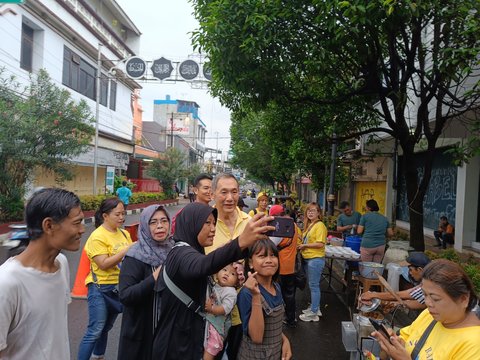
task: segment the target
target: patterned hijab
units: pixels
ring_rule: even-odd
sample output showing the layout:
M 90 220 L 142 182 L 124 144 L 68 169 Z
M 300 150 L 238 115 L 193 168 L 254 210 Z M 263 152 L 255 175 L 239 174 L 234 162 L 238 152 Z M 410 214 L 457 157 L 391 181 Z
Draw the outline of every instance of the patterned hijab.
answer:
M 150 230 L 149 222 L 153 215 L 158 211 L 164 212 L 170 224 L 170 218 L 163 206 L 156 205 L 152 205 L 146 208 L 145 208 L 140 217 L 140 223 L 138 231 L 138 240 L 128 251 L 126 255 L 136 259 L 152 266 L 157 267 L 164 263 L 168 253 L 170 251 L 174 244 L 173 240 L 169 237 L 165 240 L 160 242 L 153 239 Z

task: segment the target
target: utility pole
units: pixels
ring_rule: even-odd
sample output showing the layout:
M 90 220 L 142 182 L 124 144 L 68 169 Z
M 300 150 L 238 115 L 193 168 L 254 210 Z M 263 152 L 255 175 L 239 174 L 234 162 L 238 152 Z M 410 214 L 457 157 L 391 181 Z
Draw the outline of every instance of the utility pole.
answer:
M 94 152 L 94 163 L 93 186 L 93 195 L 97 195 L 97 178 L 98 156 L 98 148 L 99 126 L 99 122 L 100 100 L 100 82 L 102 66 L 101 61 L 101 53 L 102 45 L 100 42 L 98 45 L 97 69 L 96 80 L 96 101 L 95 124 L 95 129 Z
M 173 129 L 174 131 L 173 118 L 174 114 L 172 111 L 170 120 L 171 130 L 171 135 L 170 146 L 172 149 L 174 145 L 173 142 Z
M 334 192 L 336 163 L 337 151 L 337 144 L 336 135 L 334 132 L 333 136 L 332 147 L 331 158 L 330 181 L 328 199 L 329 208 L 328 211 L 328 215 L 332 216 L 334 213 L 335 196 Z

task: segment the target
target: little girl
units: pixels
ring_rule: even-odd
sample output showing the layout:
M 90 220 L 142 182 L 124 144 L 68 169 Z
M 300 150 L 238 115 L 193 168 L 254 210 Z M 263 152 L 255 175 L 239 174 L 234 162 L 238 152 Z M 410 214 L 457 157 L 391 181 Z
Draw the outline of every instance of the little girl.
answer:
M 206 320 L 206 325 L 203 360 L 213 360 L 218 353 L 223 349 L 223 343 L 231 324 L 231 312 L 235 305 L 237 298 L 237 293 L 235 288 L 238 284 L 238 278 L 237 271 L 233 264 L 229 264 L 219 271 L 216 275 L 217 280 L 210 293 L 207 293 L 207 299 L 205 304 Z
M 268 239 L 256 242 L 249 250 L 249 256 L 247 263 L 249 270 L 247 279 L 238 296 L 237 303 L 240 313 L 244 334 L 238 356 L 239 360 L 256 359 L 269 359 L 273 360 L 284 359 L 290 359 L 292 355 L 289 341 L 282 331 L 284 308 L 280 287 L 275 281 L 278 277 L 279 271 L 278 251 L 274 243 Z

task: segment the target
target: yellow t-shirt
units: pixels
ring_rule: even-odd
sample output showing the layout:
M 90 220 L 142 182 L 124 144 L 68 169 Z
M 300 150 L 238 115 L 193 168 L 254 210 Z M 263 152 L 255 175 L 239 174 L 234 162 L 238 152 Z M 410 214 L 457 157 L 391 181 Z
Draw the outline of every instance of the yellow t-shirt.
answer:
M 251 217 L 253 217 L 255 215 L 255 211 L 253 210 L 249 210 L 251 211 L 247 214 Z M 266 211 L 263 211 L 263 213 L 267 216 L 268 216 L 268 210 L 264 210 Z M 262 213 L 262 212 L 261 210 L 260 212 L 259 208 L 254 209 L 258 212 L 256 213 Z
M 416 360 L 455 360 L 480 359 L 480 326 L 476 326 L 456 329 L 449 329 L 444 327 L 441 323 L 437 322 L 427 339 Z M 405 341 L 405 347 L 409 354 L 413 351 L 415 345 L 433 319 L 428 310 L 426 308 L 411 325 L 400 330 L 400 335 Z
M 130 235 L 127 231 L 118 229 L 116 233 L 113 233 L 105 229 L 103 226 L 100 226 L 92 232 L 85 245 L 85 250 L 97 279 L 98 284 L 118 284 L 119 278 L 120 268 L 116 266 L 107 270 L 101 270 L 96 263 L 92 260 L 95 256 L 102 255 L 106 255 L 109 257 L 116 254 L 123 249 L 133 242 L 132 241 Z M 86 285 L 93 282 L 91 271 L 85 279 Z
M 306 229 L 302 236 L 304 244 L 321 243 L 326 244 L 326 242 L 328 231 L 326 227 L 323 222 L 319 221 L 313 225 L 310 229 Z M 307 248 L 301 252 L 303 259 L 309 259 L 321 257 L 325 257 L 325 245 L 321 248 Z
M 250 219 L 250 216 L 236 208 L 237 214 L 237 218 L 233 234 L 231 233 L 229 228 L 221 219 L 217 219 L 216 228 L 215 234 L 212 246 L 206 247 L 205 249 L 205 253 L 208 254 L 214 250 L 234 239 L 240 235 L 243 231 L 246 225 Z

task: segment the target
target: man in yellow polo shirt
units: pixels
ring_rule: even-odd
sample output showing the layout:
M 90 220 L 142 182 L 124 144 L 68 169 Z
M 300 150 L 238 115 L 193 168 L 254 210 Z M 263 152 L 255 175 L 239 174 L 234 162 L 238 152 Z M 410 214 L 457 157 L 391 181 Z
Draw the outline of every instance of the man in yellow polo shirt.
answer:
M 237 206 L 240 194 L 238 180 L 231 174 L 224 173 L 216 176 L 213 181 L 212 186 L 213 196 L 218 213 L 215 236 L 212 246 L 204 248 L 207 254 L 227 243 L 241 234 L 250 219 L 249 215 L 240 210 Z M 238 309 L 236 305 L 232 312 L 232 325 L 229 331 L 226 339 L 224 348 L 229 359 L 235 359 L 242 339 L 242 327 Z M 216 358 L 221 358 L 223 354 L 219 354 Z

